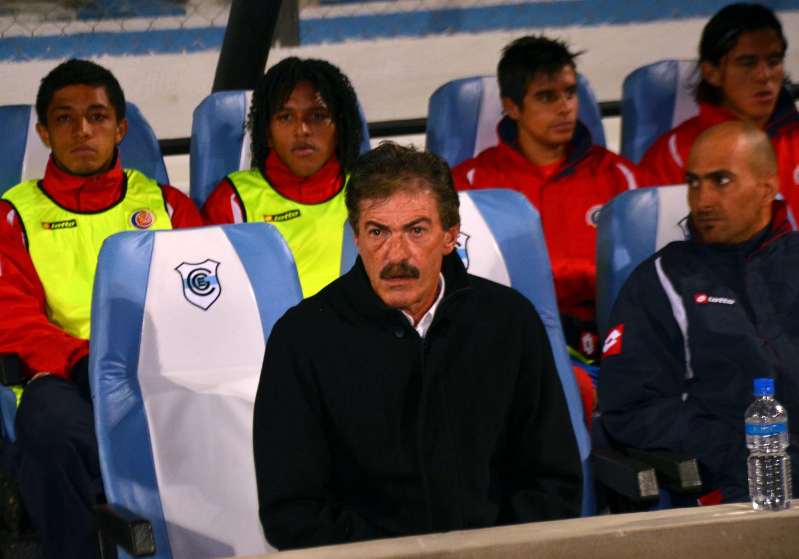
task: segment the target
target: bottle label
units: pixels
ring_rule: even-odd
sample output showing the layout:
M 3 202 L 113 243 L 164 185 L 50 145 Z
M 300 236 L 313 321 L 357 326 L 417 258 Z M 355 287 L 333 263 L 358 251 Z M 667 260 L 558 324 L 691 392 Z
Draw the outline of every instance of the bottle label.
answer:
M 751 424 L 747 423 L 745 426 L 746 435 L 757 436 L 764 436 L 781 434 L 787 431 L 786 423 L 782 422 L 781 423 L 767 424 Z

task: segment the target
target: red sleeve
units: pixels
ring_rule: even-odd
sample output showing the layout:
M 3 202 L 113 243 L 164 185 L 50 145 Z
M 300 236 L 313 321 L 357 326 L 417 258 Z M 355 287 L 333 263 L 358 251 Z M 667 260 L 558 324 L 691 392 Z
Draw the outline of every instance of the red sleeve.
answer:
M 661 186 L 679 184 L 684 183 L 684 166 L 675 161 L 674 156 L 680 157 L 681 146 L 677 147 L 678 137 L 675 131 L 671 131 L 658 139 L 646 152 L 640 163 L 642 185 L 649 186 Z
M 0 307 L 3 311 L 0 315 L 0 353 L 17 354 L 27 368 L 30 375 L 40 372 L 49 372 L 68 379 L 72 366 L 80 359 L 88 354 L 88 341 L 75 338 L 50 322 L 46 314 L 45 296 L 43 288 L 26 247 L 22 227 L 12 206 L 4 201 L 0 201 Z
M 191 199 L 176 188 L 168 185 L 161 185 L 168 212 L 170 216 L 173 228 L 178 228 L 197 227 L 205 225 L 205 224 L 199 212 Z
M 203 215 L 207 224 L 226 224 L 241 223 L 246 220 L 246 216 L 238 195 L 229 180 L 226 178 L 219 182 L 214 190 L 206 201 L 203 207 Z

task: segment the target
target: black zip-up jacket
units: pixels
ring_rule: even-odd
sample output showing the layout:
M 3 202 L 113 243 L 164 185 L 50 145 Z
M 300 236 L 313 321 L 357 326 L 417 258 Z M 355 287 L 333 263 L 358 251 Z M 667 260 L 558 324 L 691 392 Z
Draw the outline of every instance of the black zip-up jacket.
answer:
M 792 440 L 799 432 L 799 233 L 791 232 L 783 203 L 776 203 L 771 225 L 748 242 L 734 246 L 703 245 L 692 240 L 671 243 L 639 266 L 628 279 L 614 305 L 599 380 L 599 399 L 603 423 L 612 439 L 629 446 L 651 449 L 667 449 L 696 457 L 703 468 L 706 489 L 720 488 L 726 500 L 747 499 L 746 458 L 744 427 L 745 410 L 752 401 L 753 378 L 772 377 L 776 380 L 776 398 L 787 407 Z
M 261 521 L 268 541 L 279 549 L 315 546 L 361 540 L 579 516 L 581 499 L 581 464 L 564 397 L 542 322 L 528 299 L 508 288 L 468 274 L 455 253 L 444 259 L 445 293 L 425 338 L 421 339 L 400 311 L 386 307 L 372 289 L 360 259 L 349 273 L 292 309 L 277 322 L 270 336 L 255 404 L 254 445 Z

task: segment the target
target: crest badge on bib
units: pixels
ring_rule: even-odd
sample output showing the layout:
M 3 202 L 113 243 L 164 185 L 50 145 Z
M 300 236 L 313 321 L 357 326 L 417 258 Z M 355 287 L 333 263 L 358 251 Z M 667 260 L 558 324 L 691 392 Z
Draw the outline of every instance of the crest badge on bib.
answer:
M 132 225 L 138 229 L 145 230 L 150 228 L 155 221 L 155 215 L 148 209 L 140 209 L 131 214 L 130 221 Z
M 174 269 L 181 275 L 183 294 L 187 301 L 203 310 L 207 310 L 214 304 L 221 294 L 221 286 L 218 275 L 219 262 L 211 259 L 198 263 L 182 263 Z

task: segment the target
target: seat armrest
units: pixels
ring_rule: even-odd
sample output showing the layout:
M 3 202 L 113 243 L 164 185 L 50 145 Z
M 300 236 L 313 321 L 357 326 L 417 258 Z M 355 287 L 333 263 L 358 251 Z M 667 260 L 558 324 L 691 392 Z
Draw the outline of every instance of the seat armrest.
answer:
M 681 494 L 702 492 L 703 488 L 701 477 L 696 459 L 672 452 L 661 450 L 645 450 L 634 448 L 625 448 L 624 452 L 630 457 L 645 463 L 655 469 L 659 480 L 665 489 Z
M 149 521 L 123 508 L 108 504 L 96 505 L 94 511 L 99 533 L 101 553 L 103 559 L 116 558 L 116 546 L 120 546 L 129 554 L 134 557 L 147 557 L 155 554 L 155 541 L 152 527 Z
M 623 497 L 635 503 L 646 502 L 656 500 L 659 495 L 659 487 L 654 468 L 645 463 L 610 449 L 604 448 L 593 448 L 591 456 L 592 468 L 596 481 Z
M 0 357 L 0 384 L 7 386 L 19 385 L 24 384 L 25 380 L 22 370 L 22 365 L 20 359 L 16 354 L 2 354 Z

